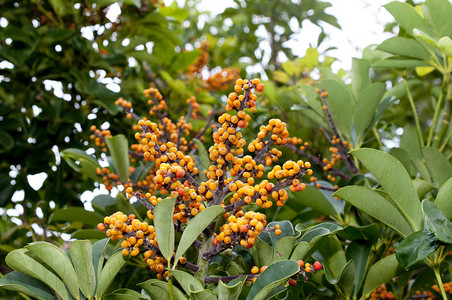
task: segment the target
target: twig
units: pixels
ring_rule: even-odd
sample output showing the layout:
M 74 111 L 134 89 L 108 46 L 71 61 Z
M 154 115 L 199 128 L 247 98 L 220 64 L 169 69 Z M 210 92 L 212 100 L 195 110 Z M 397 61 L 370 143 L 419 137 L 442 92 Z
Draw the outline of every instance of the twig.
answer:
M 203 281 L 204 281 L 205 284 L 216 283 L 220 281 L 220 280 L 224 282 L 229 282 L 237 278 L 242 277 L 246 277 L 246 281 L 247 280 L 254 278 L 258 276 L 258 274 L 246 274 L 242 275 L 226 276 L 219 276 L 205 277 Z

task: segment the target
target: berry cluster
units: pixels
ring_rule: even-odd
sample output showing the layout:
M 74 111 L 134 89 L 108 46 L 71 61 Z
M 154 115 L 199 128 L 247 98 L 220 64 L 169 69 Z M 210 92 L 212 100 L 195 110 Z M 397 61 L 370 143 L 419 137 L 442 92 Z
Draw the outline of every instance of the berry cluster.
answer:
M 240 69 L 237 68 L 227 67 L 216 73 L 209 76 L 209 77 L 206 81 L 208 90 L 213 91 L 225 90 L 239 78 Z

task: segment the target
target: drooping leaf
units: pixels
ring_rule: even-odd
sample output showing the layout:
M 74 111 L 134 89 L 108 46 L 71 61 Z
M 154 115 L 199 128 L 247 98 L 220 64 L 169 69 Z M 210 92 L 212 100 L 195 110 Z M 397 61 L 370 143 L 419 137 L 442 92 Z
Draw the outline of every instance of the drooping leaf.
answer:
M 224 209 L 220 205 L 209 207 L 198 213 L 198 215 L 194 217 L 186 227 L 179 242 L 175 257 L 175 261 L 177 261 L 193 243 L 206 227 L 219 215 L 224 213 Z
M 401 163 L 393 157 L 382 151 L 371 149 L 362 148 L 351 152 L 354 156 L 358 158 L 369 171 L 375 176 L 389 196 L 394 200 L 393 204 L 410 224 L 414 231 L 422 228 L 423 220 L 423 215 L 420 206 L 420 202 L 413 184 L 407 172 Z
M 72 263 L 75 269 L 80 285 L 80 289 L 85 297 L 89 298 L 93 297 L 96 289 L 96 278 L 93 265 L 92 258 L 92 246 L 91 242 L 84 240 L 76 240 L 71 243 L 70 250 Z
M 65 300 L 70 298 L 70 296 L 63 281 L 57 277 L 54 273 L 45 267 L 41 262 L 37 261 L 30 256 L 29 250 L 22 248 L 23 249 L 18 249 L 11 252 L 6 256 L 5 261 L 9 267 L 17 271 L 24 273 L 41 281 L 46 284 L 56 292 L 58 296 Z
M 97 299 L 101 299 L 103 295 L 107 289 L 114 279 L 117 274 L 125 264 L 127 260 L 123 256 L 121 251 L 120 251 L 113 254 L 107 261 L 100 274 L 99 281 L 97 286 L 96 295 Z
M 162 254 L 169 262 L 173 253 L 175 238 L 175 231 L 173 221 L 173 217 L 174 205 L 177 198 L 166 198 L 157 204 L 154 211 L 154 223 L 157 240 L 159 241 L 159 247 Z
M 426 199 L 422 203 L 422 208 L 425 215 L 426 221 L 429 228 L 442 243 L 452 244 L 452 223 L 448 220 L 440 209 L 432 202 Z
M 452 178 L 445 182 L 439 191 L 435 201 L 435 205 L 442 211 L 449 221 L 452 217 Z
M 123 181 L 127 181 L 129 177 L 129 165 L 128 146 L 128 142 L 125 136 L 121 134 L 111 137 L 105 137 L 105 141 L 111 156 L 115 169 L 118 174 L 119 178 Z
M 46 264 L 61 278 L 68 288 L 70 292 L 75 298 L 79 298 L 80 291 L 79 290 L 79 285 L 76 273 L 70 259 L 61 249 L 54 245 L 50 243 L 44 242 L 37 242 L 24 247 L 28 250 L 36 257 Z
M 424 259 L 434 252 L 435 250 L 439 248 L 440 244 L 434 233 L 433 233 L 428 230 L 421 230 L 413 233 L 407 237 L 401 242 L 397 248 L 396 253 L 397 259 L 401 266 L 407 269 L 414 264 Z
M 298 272 L 300 268 L 298 263 L 295 261 L 288 260 L 284 261 L 277 262 L 269 266 L 257 279 L 253 285 L 246 299 L 249 300 L 253 299 L 258 300 L 264 299 L 277 287 L 283 284 L 290 277 Z
M 390 200 L 386 198 L 381 194 L 373 190 L 366 187 L 356 186 L 346 186 L 335 192 L 334 195 L 343 199 L 349 203 L 397 231 L 400 234 L 405 237 L 414 232 L 411 226 L 400 212 L 392 204 Z
M 398 262 L 395 254 L 392 254 L 376 262 L 368 271 L 363 289 L 363 294 L 367 298 L 371 293 L 371 292 L 382 284 L 388 282 L 393 278 L 403 271 Z
M 362 285 L 365 277 L 370 252 L 372 244 L 370 241 L 356 240 L 349 244 L 346 250 L 346 257 L 348 261 L 353 260 L 355 269 L 354 286 L 353 295 L 356 296 Z

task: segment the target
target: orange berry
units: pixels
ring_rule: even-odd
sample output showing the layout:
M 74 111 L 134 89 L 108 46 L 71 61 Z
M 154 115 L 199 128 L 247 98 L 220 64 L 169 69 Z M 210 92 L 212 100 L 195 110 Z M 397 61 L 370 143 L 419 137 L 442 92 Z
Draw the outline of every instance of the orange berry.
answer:
M 259 268 L 257 266 L 253 266 L 251 270 L 252 275 L 253 274 L 257 274 L 259 272 Z
M 103 231 L 105 231 L 105 225 L 103 223 L 99 223 L 97 226 L 98 230 Z

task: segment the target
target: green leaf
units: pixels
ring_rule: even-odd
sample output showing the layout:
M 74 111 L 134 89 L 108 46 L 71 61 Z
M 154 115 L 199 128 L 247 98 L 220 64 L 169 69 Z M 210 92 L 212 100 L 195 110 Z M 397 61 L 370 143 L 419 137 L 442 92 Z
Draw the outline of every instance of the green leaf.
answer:
M 369 126 L 379 106 L 386 89 L 384 83 L 373 83 L 375 84 L 368 85 L 365 89 L 361 91 L 357 97 L 358 99 L 354 110 L 353 119 L 353 123 L 356 133 L 356 134 L 359 139 L 363 138 L 362 135 Z
M 401 138 L 400 144 L 400 148 L 404 149 L 408 154 L 410 159 L 411 158 L 413 157 L 421 159 L 423 157 L 422 152 L 422 147 L 419 140 L 419 137 L 416 130 L 414 126 L 407 124 L 403 129 L 403 134 Z M 410 87 L 410 89 L 415 87 L 413 86 L 408 86 Z M 402 95 L 399 97 L 398 98 L 402 97 Z
M 181 22 L 187 19 L 189 12 L 187 9 L 179 8 L 177 4 L 177 2 L 172 2 L 170 6 L 162 7 L 159 8 L 159 12 L 163 15 L 165 16 L 174 18 L 180 22 Z
M 155 163 L 153 162 L 148 162 L 147 164 L 136 167 L 134 171 L 131 173 L 130 178 L 133 183 L 137 183 L 137 182 L 142 180 L 149 172 L 153 167 Z
M 318 250 L 323 258 L 323 264 L 325 268 L 330 272 L 331 277 L 328 279 L 330 283 L 335 284 L 339 280 L 347 262 L 346 260 L 345 253 L 338 238 L 334 235 L 330 235 L 322 240 Z
M 285 84 L 288 84 L 290 80 L 290 78 L 288 74 L 284 72 L 279 70 L 275 70 L 274 72 L 273 70 L 273 79 L 277 82 Z
M 211 163 L 208 152 L 201 141 L 197 139 L 194 139 L 194 141 L 197 146 L 198 154 L 200 158 L 202 170 L 198 170 L 200 171 L 200 173 L 204 170 L 208 170 L 209 166 L 210 168 Z
M 366 187 L 356 186 L 346 186 L 335 192 L 334 195 L 345 200 L 349 203 L 395 230 L 401 235 L 405 237 L 414 232 L 411 226 L 400 212 L 394 207 L 389 199 L 384 197 L 383 195 L 373 190 Z
M 423 215 L 420 206 L 419 199 L 411 179 L 403 166 L 398 160 L 382 151 L 363 148 L 350 152 L 360 160 L 363 164 L 376 178 L 380 183 L 384 189 L 395 202 L 391 203 L 395 206 L 408 222 L 415 231 L 423 227 Z
M 440 209 L 432 202 L 426 199 L 421 203 L 423 211 L 424 212 L 427 224 L 431 231 L 436 235 L 437 239 L 444 243 L 452 244 L 452 223 L 448 220 Z
M 323 117 L 324 116 L 324 112 L 322 109 L 322 104 L 318 94 L 315 88 L 311 86 L 302 84 L 298 85 L 301 90 L 303 98 L 308 105 L 314 110 L 316 114 Z
M 2 145 L 6 150 L 10 150 L 13 148 L 14 144 L 14 140 L 11 136 L 10 134 L 5 131 L 0 131 L 0 145 Z
M 370 73 L 370 61 L 365 59 L 352 58 L 352 89 L 356 98 L 360 94 L 371 84 Z
M 402 271 L 394 253 L 388 256 L 380 260 L 371 267 L 368 272 L 366 278 L 363 290 L 363 295 L 365 298 L 369 297 L 373 290 L 380 286 L 381 284 L 386 283 L 390 281 Z
M 449 56 L 452 56 L 452 40 L 447 36 L 443 36 L 438 42 L 438 47 L 445 53 Z
M 96 295 L 97 299 L 102 299 L 102 297 L 105 292 L 110 285 L 117 274 L 121 269 L 125 265 L 126 261 L 123 256 L 121 251 L 118 251 L 111 256 L 107 261 L 100 274 L 99 281 L 97 286 Z
M 188 295 L 190 295 L 193 293 L 197 293 L 203 291 L 204 289 L 202 282 L 197 278 L 186 272 L 178 270 L 174 270 L 172 269 L 168 271 L 174 276 L 174 277 Z
M 414 185 L 419 198 L 419 199 L 423 199 L 426 194 L 431 191 L 434 187 L 428 182 L 424 180 L 420 179 L 416 179 L 412 181 Z
M 148 293 L 152 300 L 153 299 L 170 299 L 168 283 L 157 279 L 150 279 L 150 280 L 137 284 L 138 286 L 142 288 Z M 175 300 L 183 300 L 187 299 L 184 295 L 178 288 L 173 285 L 173 289 L 174 295 Z
M 267 266 L 271 265 L 273 256 L 273 252 L 272 248 L 259 237 L 258 237 L 253 248 L 251 248 L 251 253 L 254 261 L 257 266 Z
M 92 261 L 92 244 L 88 241 L 84 241 L 78 240 L 72 242 L 70 248 L 71 258 L 73 266 L 74 265 L 77 276 L 79 280 L 80 288 L 83 294 L 87 298 L 92 298 L 96 289 L 96 278 Z
M 123 288 L 125 289 L 119 289 L 110 294 L 104 295 L 102 299 L 111 300 L 133 300 L 137 299 L 142 300 L 148 300 L 148 298 L 142 294 L 136 291 Z
M 104 261 L 105 255 L 110 238 L 105 238 L 101 240 L 100 240 L 95 243 L 94 244 L 92 248 L 92 253 L 93 265 L 97 280 L 98 283 L 99 279 L 102 269 Z
M 259 276 L 253 285 L 246 299 L 249 300 L 258 300 L 265 299 L 274 289 L 283 284 L 292 276 L 298 272 L 300 268 L 298 263 L 295 261 L 288 260 L 278 262 L 271 265 Z
M 297 193 L 292 195 L 294 196 L 290 199 L 294 201 L 303 205 L 311 208 L 321 213 L 326 215 L 333 216 L 337 215 L 338 213 L 333 205 L 328 200 L 320 190 L 313 186 L 309 186 L 307 185 L 303 193 Z
M 104 238 L 105 236 L 105 232 L 102 232 L 97 229 L 81 229 L 83 230 L 78 230 L 71 234 L 71 238 L 76 239 L 82 239 L 99 240 Z
M 435 201 L 435 205 L 442 211 L 448 220 L 452 219 L 452 178 L 445 183 L 443 185 L 439 191 L 438 193 Z
M 304 241 L 310 243 L 313 239 L 317 237 L 330 235 L 337 232 L 342 229 L 342 227 L 335 223 L 331 222 L 322 222 L 311 227 L 303 234 L 300 240 L 300 241 Z
M 325 276 L 330 283 L 335 284 L 339 291 L 339 294 L 343 296 L 340 298 L 346 299 L 350 299 L 351 297 L 354 285 L 353 285 L 355 277 L 355 264 L 353 260 L 349 260 L 343 268 L 340 274 L 339 278 L 336 279 L 331 277 L 332 276 L 328 269 L 325 269 Z
M 352 121 L 352 107 L 355 101 L 354 101 L 352 93 L 350 89 L 341 82 L 334 79 L 324 79 L 321 84 L 321 88 L 327 91 L 329 95 L 327 98 L 326 102 L 333 119 L 339 131 L 346 136 L 350 136 Z
M 156 237 L 159 242 L 159 247 L 162 254 L 169 262 L 173 254 L 174 245 L 175 239 L 175 231 L 173 221 L 173 217 L 174 205 L 177 198 L 166 198 L 158 203 L 155 208 L 154 213 L 154 222 Z
M 16 271 L 8 273 L 0 278 L 0 288 L 2 288 L 13 291 L 23 293 L 29 296 L 39 298 L 37 299 L 51 300 L 55 299 L 55 296 L 51 289 L 40 281 L 26 274 Z
M 273 262 L 289 259 L 295 244 L 297 240 L 298 236 L 287 236 L 280 239 L 275 243 L 273 253 Z
M 429 172 L 422 160 L 415 157 L 411 158 L 411 160 L 412 164 L 419 173 L 420 177 L 420 178 L 424 179 L 429 182 L 432 182 L 432 180 Z
M 179 259 L 185 252 L 193 243 L 206 227 L 219 215 L 224 213 L 224 208 L 218 205 L 209 207 L 198 213 L 198 215 L 194 217 L 186 227 L 181 237 L 175 257 L 176 263 Z
M 428 0 L 423 4 L 427 7 L 431 17 L 431 21 L 436 29 L 438 36 L 452 36 L 452 20 L 450 17 L 452 14 L 452 4 L 447 0 Z
M 248 265 L 243 257 L 239 255 L 237 255 L 229 262 L 225 269 L 226 273 L 230 276 L 248 274 L 252 271 Z M 258 263 L 257 266 L 261 266 Z
M 96 196 L 92 199 L 92 204 L 93 208 L 97 211 L 105 212 L 108 207 L 114 207 L 116 203 L 116 199 L 108 195 L 101 194 Z
M 450 178 L 452 177 L 452 168 L 447 158 L 438 150 L 434 148 L 430 147 L 423 147 L 422 150 L 427 167 L 432 177 L 432 178 L 439 188 Z
M 360 240 L 356 240 L 349 244 L 346 250 L 346 257 L 348 261 L 353 260 L 355 269 L 354 285 L 353 296 L 356 296 L 362 285 L 363 284 L 366 273 L 369 256 L 372 245 L 373 244 L 369 241 Z
M 415 58 L 422 60 L 427 60 L 431 59 L 430 53 L 419 43 L 415 39 L 398 36 L 395 36 L 397 37 L 392 37 L 382 42 L 376 49 L 380 50 L 397 55 Z
M 424 41 L 430 45 L 436 47 L 434 48 L 438 48 L 438 41 L 437 39 L 432 37 L 432 36 L 417 28 L 416 28 L 414 29 L 413 30 L 413 35 L 418 38 L 419 38 Z
M 61 17 L 69 13 L 67 12 L 69 11 L 67 5 L 68 5 L 66 1 L 62 0 L 49 0 L 50 3 L 52 7 L 56 14 L 57 15 Z
M 400 57 L 392 57 L 385 59 L 381 60 L 375 64 L 374 64 L 373 68 L 394 68 L 399 69 L 410 68 L 421 67 L 425 67 L 432 66 L 428 63 L 420 60 L 412 59 L 407 59 Z
M 67 207 L 67 208 L 56 210 L 49 218 L 49 223 L 62 222 L 82 222 L 87 225 L 95 226 L 99 223 L 103 222 L 103 218 L 100 214 L 86 210 L 82 207 Z
M 410 4 L 394 1 L 389 3 L 384 6 L 400 25 L 408 34 L 413 35 L 413 29 L 417 28 L 429 34 L 432 33 L 429 27 L 425 21 L 413 7 Z
M 94 157 L 87 154 L 83 151 L 79 149 L 70 148 L 64 150 L 60 152 L 61 156 L 69 165 L 72 168 L 76 171 L 83 174 L 96 181 L 100 179 L 99 178 L 96 173 L 96 169 L 101 167 L 97 161 Z
M 223 283 L 220 279 L 218 286 L 218 300 L 238 299 L 240 294 L 242 290 L 243 285 L 245 281 L 245 277 L 244 276 L 235 279 L 227 283 Z
M 440 244 L 434 233 L 433 233 L 428 230 L 424 230 L 413 233 L 407 237 L 401 242 L 397 248 L 396 253 L 397 259 L 401 266 L 407 269 L 414 264 L 424 259 L 431 254 L 437 249 L 439 248 Z
M 128 142 L 125 136 L 120 134 L 113 137 L 109 137 L 105 138 L 105 141 L 112 158 L 113 163 L 116 171 L 119 177 L 122 181 L 126 181 L 129 177 L 129 165 L 128 146 Z
M 79 285 L 76 273 L 69 258 L 61 249 L 54 245 L 50 243 L 44 242 L 36 242 L 24 247 L 31 252 L 34 256 L 38 258 L 54 271 L 57 275 L 61 278 L 68 288 L 71 294 L 77 299 L 80 297 Z
M 48 269 L 41 263 L 31 257 L 29 250 L 22 248 L 23 249 L 18 249 L 11 252 L 6 256 L 5 261 L 9 267 L 15 270 L 26 274 L 39 280 L 43 282 L 53 289 L 58 295 L 60 297 L 65 300 L 71 298 L 66 288 L 64 283 L 52 272 Z

